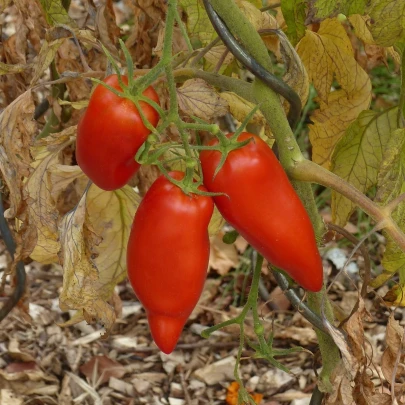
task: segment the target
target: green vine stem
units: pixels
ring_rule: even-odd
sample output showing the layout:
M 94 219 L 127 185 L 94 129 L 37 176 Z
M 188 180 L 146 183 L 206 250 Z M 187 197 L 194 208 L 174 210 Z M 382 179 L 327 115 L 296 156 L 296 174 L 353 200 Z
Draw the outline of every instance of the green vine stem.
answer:
M 326 392 L 330 393 L 334 390 L 330 381 L 330 377 L 333 371 L 338 365 L 340 362 L 340 352 L 331 336 L 319 330 L 316 330 L 317 336 L 322 357 L 323 366 L 319 378 L 318 386 L 321 392 Z M 333 310 L 329 300 L 323 299 L 323 295 L 327 293 L 324 287 L 320 293 L 308 293 L 308 304 L 312 311 L 319 316 L 321 316 L 321 310 L 323 304 L 324 306 L 324 313 L 329 321 L 334 319 Z

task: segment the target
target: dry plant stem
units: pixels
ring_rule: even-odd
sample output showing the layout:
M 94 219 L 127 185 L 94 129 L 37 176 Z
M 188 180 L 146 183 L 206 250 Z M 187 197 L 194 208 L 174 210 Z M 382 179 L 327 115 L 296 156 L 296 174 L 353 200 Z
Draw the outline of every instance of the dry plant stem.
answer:
M 405 236 L 396 223 L 392 219 L 390 214 L 393 207 L 391 205 L 386 207 L 380 207 L 349 183 L 345 181 L 331 172 L 313 162 L 306 160 L 296 162 L 295 167 L 289 168 L 288 173 L 291 177 L 297 180 L 307 182 L 314 182 L 332 189 L 338 192 L 352 201 L 377 222 L 378 228 L 386 230 L 387 232 L 403 251 L 405 251 Z M 400 202 L 404 196 L 400 196 Z

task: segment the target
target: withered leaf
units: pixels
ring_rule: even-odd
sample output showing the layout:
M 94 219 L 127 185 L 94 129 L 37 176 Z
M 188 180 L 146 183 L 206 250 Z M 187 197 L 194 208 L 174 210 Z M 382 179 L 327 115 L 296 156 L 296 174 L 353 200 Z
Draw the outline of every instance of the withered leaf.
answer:
M 13 218 L 22 210 L 22 200 L 23 178 L 29 176 L 31 170 L 30 165 L 32 159 L 29 150 L 30 146 L 33 144 L 36 131 L 36 123 L 33 119 L 34 107 L 31 91 L 27 91 L 20 96 L 6 108 L 3 111 L 0 115 L 0 132 L 1 136 L 0 153 L 0 168 L 4 179 L 10 192 L 10 208 L 4 212 L 7 218 Z
M 213 87 L 209 85 L 202 79 L 189 79 L 178 89 L 178 102 L 181 110 L 190 116 L 196 116 L 203 119 L 209 120 L 213 118 L 225 115 L 228 109 L 228 106 L 226 101 L 220 97 Z
M 117 283 L 121 282 L 126 277 L 126 252 L 131 223 L 140 199 L 133 189 L 127 186 L 119 190 L 111 192 L 103 191 L 93 184 L 80 201 L 76 209 L 65 216 L 60 227 L 60 237 L 62 249 L 60 256 L 64 270 L 63 288 L 60 297 L 60 307 L 83 311 L 84 318 L 89 321 L 95 319 L 101 321 L 108 331 L 111 327 L 115 319 L 114 309 L 107 303 L 111 296 Z

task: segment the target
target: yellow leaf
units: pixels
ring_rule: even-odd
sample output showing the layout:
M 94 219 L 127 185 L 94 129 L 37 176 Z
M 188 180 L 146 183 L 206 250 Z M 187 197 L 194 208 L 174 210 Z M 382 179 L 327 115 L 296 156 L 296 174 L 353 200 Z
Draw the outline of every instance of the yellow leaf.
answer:
M 227 102 L 222 98 L 219 95 L 213 87 L 208 84 L 202 79 L 189 79 L 178 90 L 178 98 L 179 108 L 184 112 L 190 116 L 196 116 L 202 119 L 209 120 L 213 118 L 222 116 L 226 114 L 228 110 Z
M 308 31 L 298 45 L 297 50 L 307 70 L 308 74 L 318 93 L 320 107 L 311 117 L 314 124 L 310 126 L 310 139 L 313 146 L 313 154 L 312 159 L 319 164 L 329 167 L 332 153 L 335 146 L 344 133 L 346 129 L 357 117 L 361 111 L 368 109 L 371 99 L 371 83 L 367 74 L 355 60 L 350 40 L 341 24 L 335 19 L 329 19 L 322 22 L 318 33 Z M 334 77 L 339 83 L 341 89 L 331 91 Z
M 58 104 L 61 105 L 69 105 L 76 110 L 80 110 L 85 108 L 88 106 L 89 102 L 89 100 L 84 100 L 73 102 L 68 101 L 66 100 L 58 99 Z
M 369 28 L 370 17 L 368 16 L 364 16 L 357 14 L 356 14 L 349 17 L 349 21 L 353 26 L 357 37 L 367 44 L 375 44 L 375 42 Z
M 230 112 L 234 117 L 234 118 L 240 122 L 242 122 L 251 111 L 255 108 L 254 104 L 249 102 L 232 92 L 220 92 L 220 97 L 224 99 L 228 102 L 229 106 Z M 253 116 L 249 122 L 260 125 L 265 125 L 265 120 L 263 116 L 259 110 Z
M 14 74 L 23 72 L 26 69 L 32 66 L 29 64 L 26 65 L 22 64 L 6 64 L 2 62 L 0 62 L 0 75 Z
M 219 45 L 214 47 L 207 52 L 204 57 L 207 62 L 206 70 L 213 71 L 217 65 L 220 59 L 222 63 L 219 72 L 220 73 L 228 67 L 234 59 L 234 56 L 229 51 L 224 58 L 224 55 L 227 49 L 224 45 Z
M 104 191 L 93 185 L 82 198 L 75 210 L 65 216 L 60 227 L 60 235 L 62 250 L 60 255 L 64 270 L 63 288 L 60 297 L 61 307 L 72 309 L 83 310 L 83 315 L 87 320 L 96 319 L 102 322 L 108 331 L 111 327 L 115 319 L 114 311 L 107 301 L 111 296 L 115 286 L 126 277 L 126 251 L 129 234 L 134 215 L 140 199 L 133 189 L 128 186 L 112 192 Z
M 215 205 L 214 207 L 214 211 L 209 224 L 208 229 L 209 236 L 215 236 L 223 227 L 225 223 L 224 219 L 216 207 Z
M 403 286 L 399 285 L 395 285 L 387 292 L 383 298 L 384 301 L 386 305 L 390 306 L 394 306 L 405 307 L 405 290 Z

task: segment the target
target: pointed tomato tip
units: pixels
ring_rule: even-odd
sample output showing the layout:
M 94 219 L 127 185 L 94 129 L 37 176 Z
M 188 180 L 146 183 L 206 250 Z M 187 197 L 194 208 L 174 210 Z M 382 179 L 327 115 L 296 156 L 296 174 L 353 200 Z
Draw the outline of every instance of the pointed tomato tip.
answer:
M 158 314 L 148 314 L 148 320 L 152 336 L 156 344 L 162 352 L 166 354 L 170 354 L 174 349 L 178 341 L 184 326 L 186 319 Z
M 323 285 L 323 268 L 322 265 L 318 271 L 311 274 L 311 278 L 303 280 L 302 280 L 301 284 L 299 281 L 297 282 L 305 289 L 312 292 L 318 292 L 322 289 Z

